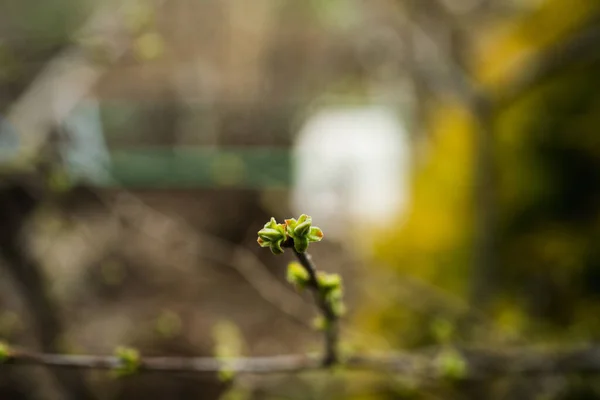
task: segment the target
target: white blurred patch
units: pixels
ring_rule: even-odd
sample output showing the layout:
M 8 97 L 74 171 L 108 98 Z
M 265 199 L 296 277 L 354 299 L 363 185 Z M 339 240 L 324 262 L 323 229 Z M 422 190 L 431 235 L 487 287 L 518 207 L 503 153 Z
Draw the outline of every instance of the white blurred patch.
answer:
M 307 213 L 330 235 L 339 236 L 342 232 L 342 219 L 351 216 L 366 224 L 383 224 L 390 217 L 405 210 L 408 197 L 409 157 L 409 146 L 406 130 L 394 111 L 382 106 L 323 108 L 310 117 L 300 132 L 295 149 L 295 182 L 293 192 L 293 205 L 296 214 Z

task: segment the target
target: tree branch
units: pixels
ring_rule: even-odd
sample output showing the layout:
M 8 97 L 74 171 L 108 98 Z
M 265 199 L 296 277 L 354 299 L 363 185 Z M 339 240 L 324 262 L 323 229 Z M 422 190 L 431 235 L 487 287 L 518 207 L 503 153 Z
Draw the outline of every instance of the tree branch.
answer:
M 456 352 L 464 360 L 466 367 L 465 373 L 460 379 L 477 380 L 498 376 L 514 374 L 527 375 L 556 375 L 572 373 L 589 374 L 600 374 L 600 347 L 593 346 L 585 348 L 544 350 L 527 347 L 499 350 L 477 349 L 460 349 Z M 182 357 L 141 357 L 139 372 L 166 372 L 217 373 L 224 369 L 240 374 L 266 374 L 287 373 L 327 369 L 318 355 L 297 354 L 279 356 L 222 359 L 207 357 L 186 358 Z M 445 351 L 444 347 L 413 352 L 363 355 L 353 355 L 339 360 L 339 365 L 352 370 L 375 371 L 439 378 L 445 375 L 440 367 L 439 356 Z M 52 354 L 34 352 L 12 348 L 5 365 L 40 365 L 53 368 L 104 370 L 118 369 L 122 364 L 117 356 Z
M 42 349 L 49 352 L 58 351 L 58 341 L 65 332 L 64 323 L 60 315 L 60 307 L 52 297 L 48 289 L 48 282 L 43 270 L 25 249 L 20 241 L 23 228 L 30 216 L 38 206 L 38 200 L 33 198 L 22 188 L 17 186 L 3 188 L 0 192 L 0 218 L 3 222 L 3 228 L 0 232 L 0 257 L 5 261 L 4 266 L 12 278 L 31 315 L 34 328 Z M 52 371 L 54 377 L 64 390 L 66 398 L 81 399 L 89 399 L 93 398 L 85 380 L 77 374 L 70 374 L 66 375 L 60 371 Z
M 308 253 L 300 253 L 292 246 L 295 255 L 300 263 L 309 275 L 309 279 L 308 286 L 312 292 L 316 303 L 319 309 L 326 321 L 325 338 L 325 355 L 322 363 L 327 366 L 337 363 L 339 361 L 338 348 L 339 329 L 337 316 L 330 304 L 326 299 L 320 286 L 317 277 L 317 271 Z

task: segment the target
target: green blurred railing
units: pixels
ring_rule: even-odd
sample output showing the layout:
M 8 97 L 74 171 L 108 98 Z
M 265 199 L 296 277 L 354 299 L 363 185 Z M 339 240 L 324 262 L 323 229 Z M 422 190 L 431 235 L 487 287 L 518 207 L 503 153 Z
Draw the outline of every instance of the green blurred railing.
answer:
M 289 187 L 291 179 L 291 155 L 288 149 L 249 148 L 245 149 L 216 149 L 183 147 L 171 149 L 135 149 L 114 151 L 111 155 L 110 174 L 114 182 L 99 183 L 100 186 L 121 186 L 133 188 L 199 188 L 222 187 L 251 188 L 268 188 Z

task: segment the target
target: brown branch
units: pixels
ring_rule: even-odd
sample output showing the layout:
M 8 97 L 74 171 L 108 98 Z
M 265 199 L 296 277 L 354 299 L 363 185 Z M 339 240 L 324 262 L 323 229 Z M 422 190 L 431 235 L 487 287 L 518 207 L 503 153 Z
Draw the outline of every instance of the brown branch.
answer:
M 19 294 L 23 299 L 31 316 L 36 335 L 43 350 L 49 352 L 58 351 L 58 341 L 65 331 L 64 322 L 60 315 L 60 308 L 49 292 L 47 279 L 42 268 L 26 250 L 21 242 L 23 229 L 28 219 L 38 206 L 39 201 L 31 196 L 22 187 L 14 186 L 0 189 L 0 216 L 3 222 L 3 228 L 0 232 L 0 257 L 5 261 L 3 266 L 14 281 Z M 66 375 L 60 371 L 52 371 L 54 377 L 64 390 L 65 398 L 82 399 L 93 398 L 87 384 L 83 378 L 77 374 L 70 374 Z
M 461 379 L 477 380 L 506 375 L 555 375 L 575 373 L 584 374 L 600 374 L 600 346 L 582 348 L 546 350 L 526 347 L 499 350 L 477 349 L 458 349 L 457 353 L 465 363 L 466 369 Z M 276 356 L 222 359 L 206 357 L 140 357 L 139 372 L 160 372 L 217 373 L 225 369 L 238 374 L 266 374 L 289 373 L 327 369 L 318 355 L 297 354 Z M 339 360 L 339 365 L 351 370 L 382 372 L 437 378 L 442 378 L 445 372 L 440 368 L 439 355 L 444 353 L 444 347 L 413 352 L 363 355 L 353 355 Z M 53 368 L 102 370 L 118 369 L 122 364 L 117 356 L 53 354 L 40 353 L 19 349 L 11 349 L 5 365 L 40 365 Z
M 302 300 L 287 290 L 266 272 L 258 259 L 250 251 L 238 246 L 234 254 L 240 263 L 227 264 L 233 266 L 257 291 L 263 298 L 304 326 L 306 326 L 303 309 L 304 309 Z M 209 243 L 214 251 L 210 253 L 213 257 L 218 253 L 228 253 L 228 249 L 232 244 L 224 240 L 197 232 L 184 221 L 178 218 L 168 217 L 149 207 L 141 200 L 130 192 L 124 191 L 120 196 L 120 200 L 114 201 L 101 197 L 108 209 L 122 220 L 126 220 L 141 231 L 148 232 L 142 228 L 142 218 L 157 218 L 166 222 L 175 224 L 180 231 L 184 230 L 188 238 Z M 326 343 L 326 355 L 322 363 L 328 365 L 334 364 L 338 360 L 337 344 L 340 330 L 335 313 L 324 297 L 319 287 L 315 267 L 307 253 L 297 253 L 294 248 L 295 253 L 301 264 L 307 271 L 310 277 L 309 287 L 313 293 L 316 303 L 327 322 L 327 327 L 325 331 Z M 293 248 L 293 241 L 290 241 L 283 246 Z M 163 236 L 159 235 L 155 239 L 164 240 Z M 131 207 L 135 207 L 135 211 L 132 216 Z M 246 262 L 250 265 L 245 265 L 242 261 Z
M 337 363 L 339 361 L 338 350 L 339 333 L 338 318 L 331 305 L 326 299 L 320 286 L 317 276 L 317 271 L 308 253 L 300 253 L 292 246 L 294 253 L 300 263 L 309 274 L 309 279 L 308 286 L 312 292 L 316 303 L 319 309 L 326 321 L 325 338 L 325 355 L 322 363 L 327 366 Z

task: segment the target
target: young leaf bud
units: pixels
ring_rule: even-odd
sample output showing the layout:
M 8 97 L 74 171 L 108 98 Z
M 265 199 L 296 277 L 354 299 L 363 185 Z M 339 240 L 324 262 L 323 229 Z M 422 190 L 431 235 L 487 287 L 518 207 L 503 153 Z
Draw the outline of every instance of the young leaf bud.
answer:
M 10 357 L 10 352 L 8 344 L 4 343 L 5 342 L 0 342 L 0 364 L 6 362 Z
M 281 254 L 284 252 L 282 246 L 283 242 L 287 239 L 285 227 L 283 224 L 278 224 L 274 218 L 271 218 L 258 233 L 258 237 L 257 242 L 262 247 L 269 247 L 274 254 Z
M 310 278 L 309 274 L 303 266 L 296 262 L 293 262 L 288 265 L 287 274 L 287 278 L 288 282 L 295 286 L 298 289 L 303 289 L 308 283 Z
M 118 347 L 115 352 L 115 354 L 119 362 L 119 364 L 116 370 L 117 376 L 129 376 L 137 373 L 141 365 L 140 354 L 136 349 L 127 347 Z

